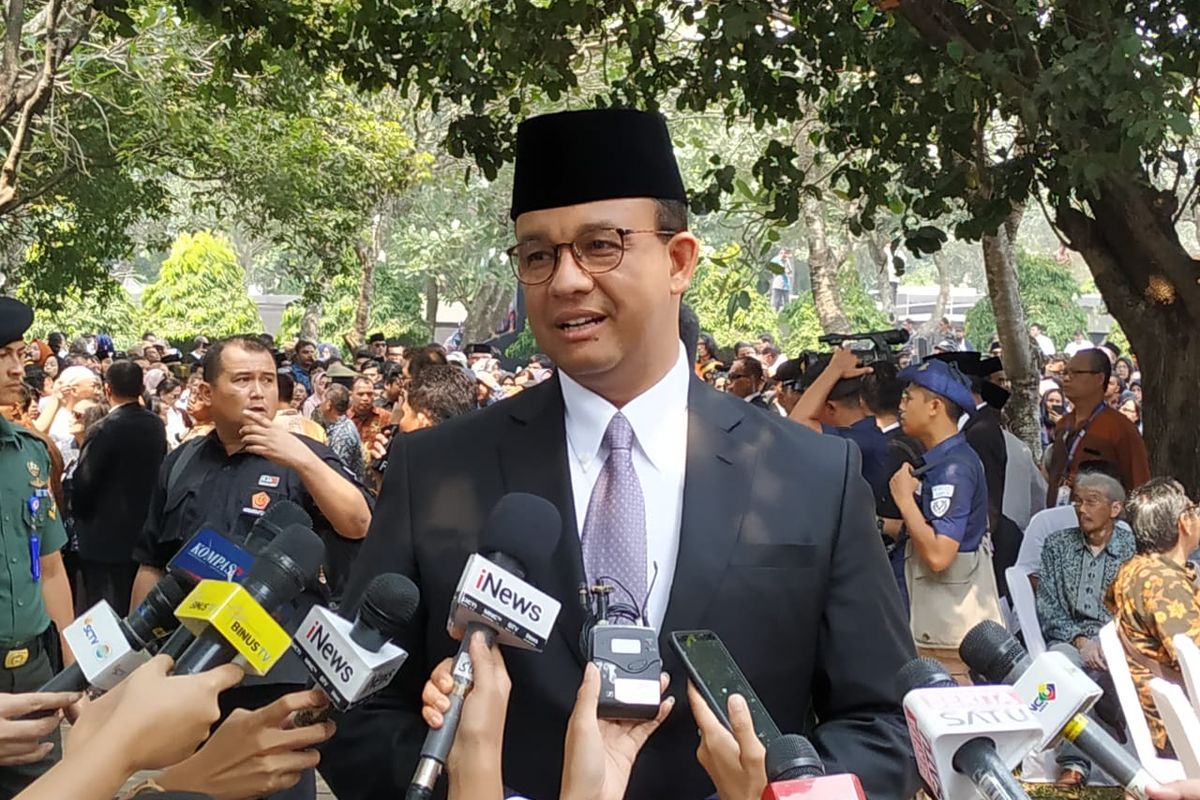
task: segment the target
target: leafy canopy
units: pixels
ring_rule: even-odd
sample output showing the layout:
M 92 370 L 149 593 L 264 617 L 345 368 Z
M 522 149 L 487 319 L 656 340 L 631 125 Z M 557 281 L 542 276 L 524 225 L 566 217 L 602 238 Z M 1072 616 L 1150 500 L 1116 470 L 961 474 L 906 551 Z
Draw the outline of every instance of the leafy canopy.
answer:
M 1017 256 L 1017 274 L 1022 308 L 1029 324 L 1038 324 L 1059 350 L 1072 340 L 1075 330 L 1088 330 L 1086 313 L 1078 304 L 1079 288 L 1068 268 L 1056 262 L 1053 258 L 1020 251 Z M 985 296 L 978 301 L 966 315 L 965 330 L 967 337 L 979 347 L 986 347 L 995 333 L 996 324 L 991 300 Z
M 156 282 L 146 287 L 142 297 L 143 319 L 153 321 L 158 335 L 174 341 L 186 341 L 199 334 L 217 337 L 262 331 L 262 323 L 256 307 L 247 294 L 244 272 L 227 240 L 208 232 L 201 231 L 193 234 L 183 233 L 174 243 Z

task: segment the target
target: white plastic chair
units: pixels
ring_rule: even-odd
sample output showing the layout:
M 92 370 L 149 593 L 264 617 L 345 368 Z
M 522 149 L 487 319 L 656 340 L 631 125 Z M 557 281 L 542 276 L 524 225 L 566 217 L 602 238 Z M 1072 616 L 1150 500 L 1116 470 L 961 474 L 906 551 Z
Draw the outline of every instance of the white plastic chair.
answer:
M 1183 689 L 1175 684 L 1160 678 L 1153 678 L 1150 683 L 1151 692 L 1170 741 L 1183 767 L 1187 779 L 1200 779 L 1200 720 L 1184 694 Z
M 1186 689 L 1192 705 L 1198 716 L 1200 716 L 1200 648 L 1192 638 L 1185 634 L 1177 634 L 1173 639 Z
M 1126 722 L 1127 729 L 1134 747 L 1134 753 L 1145 769 L 1160 782 L 1165 783 L 1184 779 L 1184 768 L 1179 760 L 1159 758 L 1129 668 L 1125 652 L 1114 621 L 1107 624 L 1100 630 L 1099 640 Z
M 1009 590 L 1009 594 L 1025 640 L 1026 648 L 1031 658 L 1035 658 L 1047 650 L 1037 615 L 1035 596 L 1028 571 L 1021 566 L 1011 566 L 1005 572 L 1005 577 Z

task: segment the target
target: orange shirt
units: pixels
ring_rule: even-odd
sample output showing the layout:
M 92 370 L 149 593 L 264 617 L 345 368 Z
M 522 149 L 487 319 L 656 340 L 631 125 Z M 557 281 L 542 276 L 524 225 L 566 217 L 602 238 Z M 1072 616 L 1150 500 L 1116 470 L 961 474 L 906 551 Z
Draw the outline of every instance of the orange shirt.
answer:
M 1124 488 L 1129 492 L 1149 480 L 1150 472 L 1144 440 L 1134 424 L 1116 410 L 1106 407 L 1087 426 L 1082 441 L 1075 450 L 1069 464 L 1066 460 L 1071 440 L 1067 433 L 1071 425 L 1065 416 L 1056 426 L 1051 461 L 1047 503 L 1050 507 L 1057 505 L 1059 486 L 1072 484 L 1080 464 L 1090 461 L 1104 461 L 1115 465 Z

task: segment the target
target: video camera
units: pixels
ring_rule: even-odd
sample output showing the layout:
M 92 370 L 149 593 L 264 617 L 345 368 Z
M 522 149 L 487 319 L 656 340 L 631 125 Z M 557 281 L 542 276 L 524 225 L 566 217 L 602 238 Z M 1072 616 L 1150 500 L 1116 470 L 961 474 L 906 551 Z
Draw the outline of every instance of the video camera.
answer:
M 879 361 L 894 362 L 896 355 L 892 348 L 904 345 L 909 341 L 909 333 L 903 329 L 844 334 L 827 334 L 818 338 L 818 342 L 831 347 L 838 346 L 856 351 L 861 363 L 865 365 Z
M 819 343 L 832 347 L 840 346 L 854 351 L 862 365 L 868 365 L 880 362 L 896 363 L 897 355 L 893 348 L 906 344 L 910 338 L 908 332 L 903 330 L 887 330 L 846 334 L 827 334 L 818 338 Z M 807 385 L 830 362 L 831 354 L 812 351 L 803 351 L 798 358 L 802 364 L 801 375 L 809 377 L 800 379 L 801 385 Z

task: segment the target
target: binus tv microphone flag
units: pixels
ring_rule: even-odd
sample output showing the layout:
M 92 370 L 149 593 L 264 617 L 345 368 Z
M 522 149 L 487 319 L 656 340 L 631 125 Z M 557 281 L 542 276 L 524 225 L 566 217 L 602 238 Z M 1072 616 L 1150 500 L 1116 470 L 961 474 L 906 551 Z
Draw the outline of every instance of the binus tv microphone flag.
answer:
M 271 615 L 283 611 L 318 575 L 324 556 L 324 544 L 314 531 L 293 524 L 270 543 L 248 571 L 242 584 L 222 581 L 203 581 L 185 600 L 176 613 L 197 638 L 177 660 L 174 671 L 178 675 L 195 674 L 232 661 L 239 656 L 250 671 L 263 676 L 282 656 L 291 639 Z
M 353 622 L 349 621 L 325 608 L 314 606 L 299 627 L 291 645 L 312 676 L 310 684 L 319 686 L 331 702 L 323 709 L 305 710 L 298 713 L 293 722 L 293 728 L 327 720 L 331 710 L 344 712 L 386 686 L 405 662 L 408 653 L 393 642 L 409 630 L 420 602 L 420 594 L 416 585 L 407 577 L 396 573 L 385 573 L 376 576 L 367 586 L 361 606 Z
M 453 666 L 454 687 L 450 695 L 450 709 L 443 714 L 443 727 L 429 731 L 421 751 L 421 757 L 405 798 L 409 800 L 429 799 L 443 769 L 457 731 L 463 702 L 474 681 L 468 649 L 471 636 L 482 631 L 491 647 L 498 643 L 540 653 L 552 630 L 561 606 L 559 602 L 525 580 L 534 565 L 545 575 L 545 562 L 555 549 L 562 532 L 562 519 L 556 508 L 543 498 L 519 492 L 503 495 L 491 512 L 482 533 L 479 551 L 468 559 L 451 606 L 448 629 L 463 632 L 461 644 Z
M 273 504 L 254 524 L 241 545 L 221 534 L 210 525 L 203 525 L 167 564 L 167 571 L 177 576 L 185 585 L 188 593 L 202 580 L 221 580 L 242 583 L 255 559 L 276 536 L 292 524 L 312 529 L 312 519 L 303 508 L 288 499 Z M 187 627 L 178 627 L 158 651 L 177 660 L 195 639 Z

